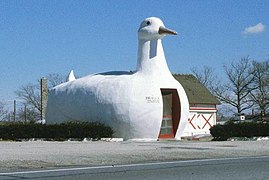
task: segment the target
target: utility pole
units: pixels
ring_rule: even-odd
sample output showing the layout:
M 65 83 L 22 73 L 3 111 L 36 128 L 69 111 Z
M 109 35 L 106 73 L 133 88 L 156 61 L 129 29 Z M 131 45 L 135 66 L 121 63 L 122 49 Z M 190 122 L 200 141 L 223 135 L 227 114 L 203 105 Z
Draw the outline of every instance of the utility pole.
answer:
M 25 103 L 24 108 L 24 112 L 25 124 L 27 121 L 27 107 Z
M 14 105 L 13 118 L 15 119 L 13 119 L 15 123 L 16 119 L 16 100 L 14 100 Z

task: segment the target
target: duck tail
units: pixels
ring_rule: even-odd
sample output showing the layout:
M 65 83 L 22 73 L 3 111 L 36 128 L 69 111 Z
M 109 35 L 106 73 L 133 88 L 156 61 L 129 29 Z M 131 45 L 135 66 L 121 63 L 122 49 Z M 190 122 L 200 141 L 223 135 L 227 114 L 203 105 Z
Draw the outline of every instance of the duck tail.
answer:
M 67 78 L 67 82 L 70 82 L 76 80 L 76 78 L 74 74 L 74 72 L 72 69 Z

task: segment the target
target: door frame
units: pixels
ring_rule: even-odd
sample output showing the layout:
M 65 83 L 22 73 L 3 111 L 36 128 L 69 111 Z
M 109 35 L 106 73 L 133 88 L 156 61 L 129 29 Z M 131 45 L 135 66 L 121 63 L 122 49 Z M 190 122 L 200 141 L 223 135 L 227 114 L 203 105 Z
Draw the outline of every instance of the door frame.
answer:
M 166 93 L 172 93 L 172 103 L 171 101 L 172 109 L 172 133 L 170 134 L 160 134 L 160 131 L 159 133 L 159 137 L 157 138 L 161 139 L 170 138 L 174 138 L 176 134 L 178 127 L 178 126 L 180 122 L 180 117 L 181 111 L 179 95 L 178 94 L 177 89 L 161 88 L 161 94 Z M 163 116 L 162 119 L 163 121 Z M 160 129 L 161 131 L 161 128 Z

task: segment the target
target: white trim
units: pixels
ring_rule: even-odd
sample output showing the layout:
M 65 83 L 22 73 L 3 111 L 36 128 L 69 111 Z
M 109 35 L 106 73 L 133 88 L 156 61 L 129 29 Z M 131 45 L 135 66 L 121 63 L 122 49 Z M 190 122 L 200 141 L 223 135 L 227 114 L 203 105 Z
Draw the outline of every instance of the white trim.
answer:
M 218 111 L 215 109 L 190 109 L 189 112 L 210 112 L 215 113 Z

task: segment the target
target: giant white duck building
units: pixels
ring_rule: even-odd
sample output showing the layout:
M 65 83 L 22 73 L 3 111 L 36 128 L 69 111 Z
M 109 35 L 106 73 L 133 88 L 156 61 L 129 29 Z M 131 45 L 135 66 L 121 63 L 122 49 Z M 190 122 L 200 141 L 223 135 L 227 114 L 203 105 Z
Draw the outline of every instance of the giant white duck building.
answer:
M 46 112 L 46 123 L 60 123 L 66 121 L 97 121 L 103 123 L 112 127 L 115 132 L 114 136 L 126 139 L 142 139 L 147 138 L 151 139 L 166 138 L 171 138 L 180 139 L 187 124 L 189 111 L 189 103 L 185 91 L 179 82 L 175 80 L 167 65 L 161 39 L 166 35 L 176 35 L 176 32 L 165 27 L 162 21 L 158 18 L 154 17 L 150 17 L 142 21 L 138 31 L 138 45 L 137 68 L 135 72 L 117 72 L 119 71 L 93 74 L 77 79 L 74 78 L 73 74 L 70 75 L 70 81 L 59 85 L 50 90 L 48 100 Z

